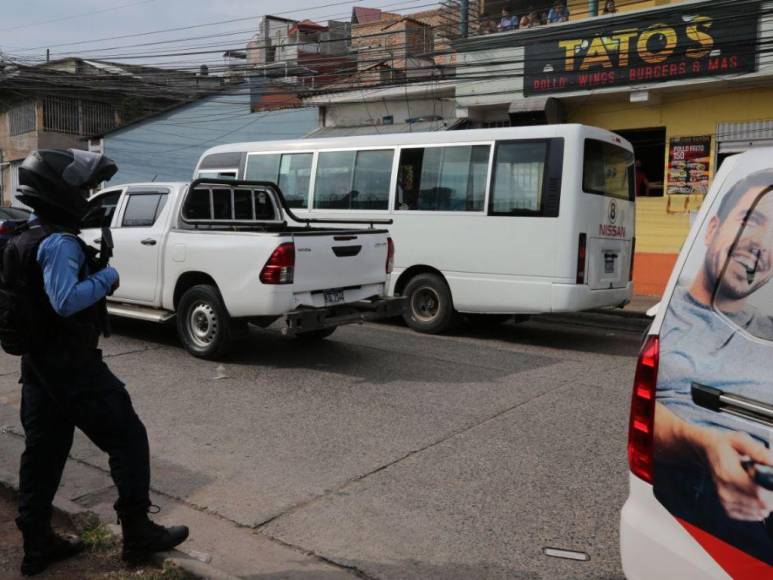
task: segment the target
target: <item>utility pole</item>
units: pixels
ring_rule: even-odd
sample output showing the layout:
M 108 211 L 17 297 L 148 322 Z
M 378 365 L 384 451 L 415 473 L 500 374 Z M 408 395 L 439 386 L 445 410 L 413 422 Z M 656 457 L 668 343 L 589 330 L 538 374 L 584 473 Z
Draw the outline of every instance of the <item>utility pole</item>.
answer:
M 46 62 L 50 62 L 50 49 L 46 49 Z
M 462 38 L 467 38 L 469 35 L 469 0 L 460 0 L 460 31 Z

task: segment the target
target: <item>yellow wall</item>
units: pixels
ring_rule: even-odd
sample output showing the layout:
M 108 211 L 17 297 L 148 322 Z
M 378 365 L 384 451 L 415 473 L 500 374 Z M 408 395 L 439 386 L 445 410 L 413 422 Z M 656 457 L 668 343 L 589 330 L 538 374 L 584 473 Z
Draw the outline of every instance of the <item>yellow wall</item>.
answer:
M 663 96 L 660 105 L 637 105 L 625 102 L 593 104 L 591 96 L 584 103 L 567 103 L 569 121 L 616 130 L 666 127 L 666 142 L 673 137 L 712 135 L 712 172 L 716 171 L 716 129 L 719 122 L 741 122 L 773 119 L 773 89 L 759 88 L 740 91 L 734 90 L 719 92 L 714 89 L 678 96 Z M 672 202 L 673 213 L 667 211 L 668 198 L 642 198 L 638 200 L 637 221 L 637 252 L 662 253 L 678 253 L 689 229 L 689 216 Z M 689 208 L 697 209 L 699 203 L 692 203 Z M 667 162 L 668 151 L 666 147 L 664 166 Z M 677 203 L 684 198 L 674 197 Z

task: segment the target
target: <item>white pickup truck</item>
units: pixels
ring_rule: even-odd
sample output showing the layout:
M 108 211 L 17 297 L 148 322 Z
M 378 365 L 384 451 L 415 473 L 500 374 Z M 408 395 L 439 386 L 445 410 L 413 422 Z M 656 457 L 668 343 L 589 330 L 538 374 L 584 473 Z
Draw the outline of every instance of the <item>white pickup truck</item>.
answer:
M 93 196 L 80 234 L 86 243 L 98 247 L 102 242 L 102 227 L 109 224 L 114 246 L 111 264 L 120 272 L 121 285 L 108 300 L 109 314 L 161 323 L 176 318 L 178 334 L 186 349 L 195 356 L 212 359 L 224 354 L 234 340 L 247 335 L 249 323 L 265 327 L 283 317 L 286 323 L 282 331 L 306 339 L 325 338 L 340 325 L 402 314 L 403 300 L 385 297 L 394 249 L 386 230 L 373 227 L 387 222 L 372 221 L 370 229 L 346 229 L 327 227 L 311 227 L 326 220 L 306 220 L 295 217 L 281 194 L 272 184 L 204 179 L 188 183 L 146 183 L 110 187 Z

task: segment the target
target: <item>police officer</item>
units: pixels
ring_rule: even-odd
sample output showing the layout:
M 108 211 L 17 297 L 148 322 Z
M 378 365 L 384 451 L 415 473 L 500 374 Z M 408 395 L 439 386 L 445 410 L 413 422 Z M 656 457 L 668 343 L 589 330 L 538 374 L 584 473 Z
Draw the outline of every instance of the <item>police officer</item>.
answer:
M 19 200 L 33 208 L 36 214 L 26 230 L 10 239 L 3 255 L 3 279 L 9 267 L 16 268 L 16 282 L 26 290 L 22 309 L 29 333 L 28 347 L 22 357 L 21 370 L 22 395 L 21 417 L 26 437 L 26 447 L 21 459 L 19 516 L 16 521 L 24 540 L 24 558 L 20 569 L 25 576 L 40 573 L 52 562 L 75 555 L 83 549 L 82 542 L 61 538 L 51 529 L 51 507 L 73 440 L 75 426 L 109 456 L 110 471 L 119 494 L 115 506 L 123 531 L 123 559 L 137 562 L 152 552 L 168 550 L 187 539 L 188 529 L 183 526 L 164 528 L 148 519 L 150 470 L 148 441 L 145 427 L 135 412 L 125 386 L 107 367 L 98 348 L 99 335 L 103 330 L 103 299 L 119 286 L 119 273 L 110 266 L 100 269 L 92 250 L 77 238 L 79 224 L 86 213 L 88 191 L 117 172 L 116 163 L 101 154 L 72 150 L 38 150 L 29 155 L 19 168 Z

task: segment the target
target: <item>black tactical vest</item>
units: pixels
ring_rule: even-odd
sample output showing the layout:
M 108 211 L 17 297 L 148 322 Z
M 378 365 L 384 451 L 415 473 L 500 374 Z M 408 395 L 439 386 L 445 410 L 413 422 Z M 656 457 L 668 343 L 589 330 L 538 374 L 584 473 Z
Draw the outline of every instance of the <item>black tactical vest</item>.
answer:
M 24 298 L 21 302 L 22 317 L 28 328 L 29 353 L 37 357 L 43 357 L 61 366 L 81 365 L 93 358 L 98 342 L 100 331 L 100 303 L 66 318 L 55 313 L 45 289 L 43 272 L 37 258 L 38 250 L 42 241 L 52 234 L 63 231 L 45 224 L 37 227 L 31 227 L 10 239 L 4 253 L 5 260 L 11 254 L 17 275 L 13 285 L 22 291 Z M 74 235 L 87 257 L 78 279 L 83 280 L 92 272 L 96 271 L 95 252 Z M 4 278 L 8 268 L 4 265 Z

